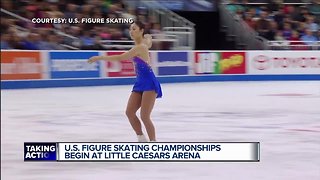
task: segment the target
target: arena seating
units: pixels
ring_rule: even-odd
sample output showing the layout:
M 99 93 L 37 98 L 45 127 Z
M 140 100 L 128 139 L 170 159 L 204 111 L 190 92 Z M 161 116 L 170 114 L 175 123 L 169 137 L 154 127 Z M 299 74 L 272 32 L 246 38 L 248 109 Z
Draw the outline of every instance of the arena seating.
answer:
M 233 0 L 231 1 L 225 1 L 228 10 L 236 15 L 236 17 L 243 20 L 250 27 L 257 32 L 260 36 L 268 41 L 268 46 L 272 49 L 309 50 L 318 49 L 320 45 L 319 40 L 320 42 L 320 6 L 319 1 L 313 0 L 237 0 Z

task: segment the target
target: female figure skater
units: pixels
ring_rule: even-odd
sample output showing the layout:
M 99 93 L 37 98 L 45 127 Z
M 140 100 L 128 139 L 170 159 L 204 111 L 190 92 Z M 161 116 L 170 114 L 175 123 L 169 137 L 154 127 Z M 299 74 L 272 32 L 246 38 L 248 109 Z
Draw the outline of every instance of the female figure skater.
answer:
M 141 108 L 140 113 L 140 117 L 145 127 L 150 141 L 156 141 L 155 129 L 150 117 L 153 108 L 155 103 L 155 99 L 162 97 L 162 93 L 160 84 L 156 78 L 154 74 L 150 65 L 149 50 L 152 45 L 152 40 L 151 36 L 147 34 L 143 36 L 144 32 L 144 25 L 139 20 L 130 26 L 130 37 L 134 40 L 135 44 L 133 48 L 126 52 L 120 55 L 104 56 L 93 56 L 87 62 L 92 63 L 98 60 L 118 61 L 133 58 L 133 62 L 135 66 L 136 76 L 136 81 L 133 87 L 133 89 L 127 104 L 126 113 L 132 127 L 137 135 L 139 142 L 147 142 L 146 138 L 143 134 L 140 121 L 136 114 L 139 108 Z

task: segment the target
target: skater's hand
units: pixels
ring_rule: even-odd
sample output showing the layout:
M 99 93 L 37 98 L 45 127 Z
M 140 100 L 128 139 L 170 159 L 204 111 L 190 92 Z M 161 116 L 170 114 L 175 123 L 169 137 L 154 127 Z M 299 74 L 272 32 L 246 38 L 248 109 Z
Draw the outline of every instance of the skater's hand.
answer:
M 148 39 L 152 39 L 152 36 L 150 34 L 146 34 L 145 33 L 144 38 Z
M 101 57 L 99 56 L 92 56 L 87 62 L 91 64 L 92 63 L 97 61 L 101 59 Z
M 149 50 L 152 46 L 152 36 L 149 34 L 145 34 L 144 37 L 143 42 L 148 48 Z

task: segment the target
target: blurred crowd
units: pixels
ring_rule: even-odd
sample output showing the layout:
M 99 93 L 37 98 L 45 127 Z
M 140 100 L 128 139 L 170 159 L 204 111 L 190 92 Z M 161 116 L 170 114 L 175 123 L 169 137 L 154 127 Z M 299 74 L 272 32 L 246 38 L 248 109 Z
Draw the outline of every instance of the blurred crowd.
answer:
M 37 24 L 25 20 L 35 18 L 121 18 L 131 18 L 142 21 L 145 25 L 145 33 L 152 33 L 154 34 L 161 33 L 161 27 L 155 17 L 151 16 L 147 9 L 142 7 L 133 9 L 126 5 L 123 0 L 1 0 L 1 8 L 27 19 L 15 18 L 7 13 L 1 12 L 1 49 L 15 49 L 38 50 L 53 50 L 76 49 L 89 49 L 93 50 L 112 49 L 122 49 L 118 47 L 104 46 L 108 44 L 108 40 L 130 40 L 128 28 L 130 24 L 110 24 L 102 23 L 98 24 L 92 23 L 77 23 L 71 24 L 67 23 L 53 24 Z
M 253 1 L 247 0 L 228 0 L 227 9 L 236 14 L 236 18 L 241 18 L 253 29 L 257 31 L 259 35 L 270 41 L 279 41 L 286 42 L 290 45 L 312 45 L 320 41 L 320 0 L 257 0 Z

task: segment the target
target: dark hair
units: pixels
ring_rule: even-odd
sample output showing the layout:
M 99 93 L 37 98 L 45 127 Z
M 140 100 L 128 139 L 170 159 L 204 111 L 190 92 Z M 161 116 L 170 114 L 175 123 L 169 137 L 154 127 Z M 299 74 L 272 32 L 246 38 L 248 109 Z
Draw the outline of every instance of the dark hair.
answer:
M 141 29 L 139 30 L 143 29 L 144 31 L 145 27 L 144 23 L 142 23 L 142 22 L 138 20 L 133 23 L 135 24 Z M 143 34 L 144 34 L 144 33 L 143 32 Z

